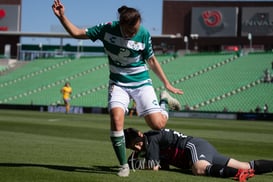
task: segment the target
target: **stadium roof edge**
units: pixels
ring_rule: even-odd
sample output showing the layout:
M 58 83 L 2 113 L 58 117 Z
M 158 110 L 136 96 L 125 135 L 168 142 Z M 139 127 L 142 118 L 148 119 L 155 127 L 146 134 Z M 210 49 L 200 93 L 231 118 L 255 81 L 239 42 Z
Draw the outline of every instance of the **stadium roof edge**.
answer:
M 8 35 L 15 36 L 32 37 L 49 37 L 66 38 L 73 38 L 67 33 L 53 33 L 49 32 L 51 33 L 42 32 L 44 33 L 40 32 L 26 32 L 10 31 L 0 31 L 0 35 Z
M 3 35 L 15 36 L 30 37 L 45 37 L 62 38 L 72 38 L 72 36 L 67 33 L 61 33 L 43 32 L 27 32 L 9 31 L 0 31 L 0 36 Z M 178 38 L 182 37 L 180 35 L 166 34 L 164 35 L 159 35 L 151 36 L 154 38 Z

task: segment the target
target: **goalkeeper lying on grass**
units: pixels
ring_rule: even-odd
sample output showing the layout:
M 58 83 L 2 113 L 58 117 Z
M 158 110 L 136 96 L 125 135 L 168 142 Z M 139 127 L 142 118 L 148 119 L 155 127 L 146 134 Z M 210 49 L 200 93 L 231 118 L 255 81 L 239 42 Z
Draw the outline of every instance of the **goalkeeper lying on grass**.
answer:
M 242 162 L 219 154 L 215 148 L 207 141 L 203 139 L 195 137 L 187 136 L 179 132 L 169 129 L 164 129 L 157 131 L 152 130 L 144 133 L 133 128 L 128 128 L 124 130 L 126 142 L 126 147 L 134 151 L 128 159 L 129 164 L 131 169 L 151 169 L 155 170 L 164 169 L 169 169 L 169 165 L 171 165 L 184 170 L 192 170 L 193 175 L 200 175 L 227 178 L 232 176 L 236 180 L 243 182 L 257 174 L 272 172 L 273 168 L 273 161 L 269 160 L 255 160 L 248 162 Z

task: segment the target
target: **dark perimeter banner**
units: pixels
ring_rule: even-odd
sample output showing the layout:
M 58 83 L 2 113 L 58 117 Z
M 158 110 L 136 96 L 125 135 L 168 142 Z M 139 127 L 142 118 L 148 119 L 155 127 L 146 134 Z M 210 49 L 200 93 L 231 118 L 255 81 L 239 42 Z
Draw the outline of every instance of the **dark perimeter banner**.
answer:
M 272 36 L 273 34 L 273 7 L 244 7 L 246 8 L 242 8 L 242 18 L 241 22 L 242 28 L 241 35 L 244 36 L 248 36 L 248 33 L 250 33 L 255 36 Z

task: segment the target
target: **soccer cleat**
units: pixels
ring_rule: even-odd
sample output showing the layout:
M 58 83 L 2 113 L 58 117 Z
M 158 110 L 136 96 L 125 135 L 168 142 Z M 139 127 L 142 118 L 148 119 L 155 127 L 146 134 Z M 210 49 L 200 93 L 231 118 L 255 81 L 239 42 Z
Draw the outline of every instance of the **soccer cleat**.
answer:
M 123 164 L 125 165 L 122 165 L 118 173 L 116 174 L 121 177 L 125 177 L 129 176 L 130 170 L 129 165 L 127 164 Z
M 162 91 L 160 95 L 160 99 L 162 100 L 166 100 L 169 106 L 170 110 L 174 110 L 179 111 L 181 110 L 181 105 L 178 100 L 174 98 L 166 91 Z
M 254 177 L 255 173 L 254 175 L 254 170 L 252 169 L 239 169 L 237 173 L 233 179 L 236 180 L 238 180 L 240 182 L 246 182 L 249 178 Z

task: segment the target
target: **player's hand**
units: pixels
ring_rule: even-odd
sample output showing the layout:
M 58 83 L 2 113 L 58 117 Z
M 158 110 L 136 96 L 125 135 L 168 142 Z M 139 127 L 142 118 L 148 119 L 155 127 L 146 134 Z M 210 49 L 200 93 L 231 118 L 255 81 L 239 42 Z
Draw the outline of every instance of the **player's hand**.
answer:
M 63 5 L 60 1 L 61 0 L 54 0 L 54 2 L 52 6 L 53 11 L 55 15 L 59 18 L 65 15 L 64 14 L 65 9 Z
M 160 167 L 159 165 L 155 166 L 153 168 L 154 171 L 158 171 Z
M 171 85 L 166 85 L 165 88 L 169 91 L 175 94 L 180 94 L 181 95 L 185 93 L 180 89 L 176 88 Z

